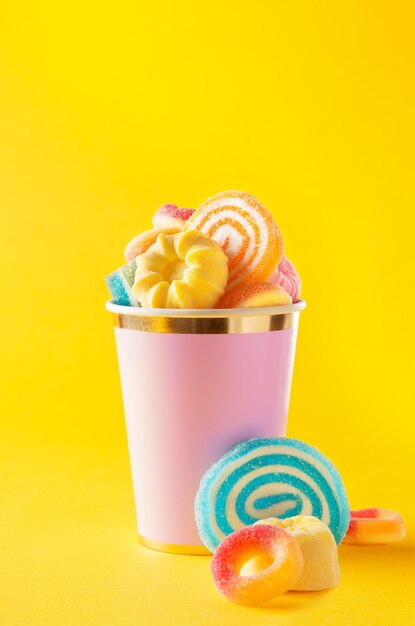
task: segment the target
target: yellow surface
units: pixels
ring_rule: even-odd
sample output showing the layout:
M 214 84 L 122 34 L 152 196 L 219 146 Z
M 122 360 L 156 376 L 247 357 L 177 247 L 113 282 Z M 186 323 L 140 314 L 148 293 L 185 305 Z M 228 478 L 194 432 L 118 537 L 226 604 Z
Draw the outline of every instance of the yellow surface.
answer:
M 289 2 L 213 1 L 207 3 L 161 2 L 3 3 L 0 12 L 0 213 L 1 294 L 1 437 L 0 622 L 6 626 L 123 626 L 149 624 L 262 624 L 414 625 L 414 481 L 413 318 L 415 92 L 414 3 L 409 0 Z M 168 556 L 141 548 L 137 543 L 122 408 L 110 315 L 102 307 L 107 296 L 103 276 L 122 263 L 122 251 L 129 238 L 150 225 L 150 214 L 165 201 L 192 207 L 226 187 L 250 191 L 271 209 L 285 237 L 287 251 L 303 277 L 308 309 L 302 314 L 288 433 L 318 446 L 341 470 L 353 507 L 384 506 L 404 513 L 409 526 L 409 540 L 393 548 L 341 548 L 342 583 L 336 590 L 312 594 L 289 594 L 265 609 L 234 607 L 215 593 L 209 576 L 209 557 Z

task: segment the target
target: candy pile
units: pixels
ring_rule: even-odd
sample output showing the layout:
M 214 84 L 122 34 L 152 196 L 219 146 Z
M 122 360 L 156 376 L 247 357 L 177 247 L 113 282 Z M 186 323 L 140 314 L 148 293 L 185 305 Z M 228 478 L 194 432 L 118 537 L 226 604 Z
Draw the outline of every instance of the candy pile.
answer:
M 236 445 L 206 472 L 201 481 L 195 501 L 196 521 L 201 539 L 205 546 L 214 553 L 211 564 L 212 576 L 216 589 L 229 600 L 239 604 L 261 604 L 289 590 L 316 591 L 334 587 L 339 583 L 340 575 L 337 545 L 341 542 L 359 544 L 385 544 L 403 539 L 406 531 L 403 519 L 399 514 L 383 509 L 368 509 L 360 511 L 350 511 L 347 496 L 338 471 L 326 457 L 313 447 L 298 440 L 286 438 L 262 438 L 248 440 Z
M 196 523 L 202 543 L 213 553 L 211 568 L 214 583 L 218 591 L 231 601 L 240 604 L 261 604 L 289 590 L 316 591 L 335 587 L 340 581 L 338 543 L 370 545 L 391 543 L 404 539 L 406 531 L 402 517 L 393 511 L 379 508 L 350 511 L 347 495 L 339 472 L 331 462 L 315 448 L 299 440 L 282 437 L 250 439 L 237 444 L 207 470 L 200 483 L 195 502 Z M 253 196 L 239 191 L 226 191 L 209 198 L 195 210 L 165 204 L 152 217 L 153 228 L 134 237 L 125 248 L 126 264 L 105 278 L 115 304 L 133 307 L 192 309 L 224 309 L 286 305 L 300 301 L 301 282 L 294 266 L 285 256 L 283 238 L 269 211 Z
M 172 204 L 163 205 L 152 217 L 153 229 L 139 234 L 130 241 L 125 250 L 126 265 L 107 276 L 106 281 L 114 302 L 121 305 L 157 308 L 234 308 L 284 305 L 299 301 L 301 282 L 293 264 L 284 256 L 284 242 L 280 231 L 268 210 L 252 195 L 236 191 L 226 191 L 207 199 L 197 210 L 180 208 Z

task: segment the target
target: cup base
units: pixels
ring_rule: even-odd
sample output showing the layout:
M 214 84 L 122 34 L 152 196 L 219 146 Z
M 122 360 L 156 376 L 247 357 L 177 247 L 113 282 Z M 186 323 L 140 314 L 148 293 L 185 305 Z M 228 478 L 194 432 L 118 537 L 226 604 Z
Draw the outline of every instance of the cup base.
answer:
M 164 543 L 149 539 L 139 535 L 140 542 L 146 547 L 156 551 L 174 554 L 189 555 L 211 556 L 212 553 L 206 548 L 203 545 L 199 546 L 195 546 L 176 544 L 172 544 Z

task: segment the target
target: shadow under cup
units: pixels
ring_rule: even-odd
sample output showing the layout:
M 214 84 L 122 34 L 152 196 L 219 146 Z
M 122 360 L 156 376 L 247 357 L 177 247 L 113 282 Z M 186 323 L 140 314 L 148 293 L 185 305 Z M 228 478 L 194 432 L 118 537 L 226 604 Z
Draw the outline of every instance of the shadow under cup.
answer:
M 108 301 L 106 307 L 113 315 L 139 533 L 142 542 L 149 547 L 167 552 L 187 554 L 209 554 L 199 538 L 194 516 L 194 501 L 201 478 L 207 469 L 235 444 L 252 437 L 285 436 L 299 316 L 306 303 L 301 301 L 293 305 L 262 308 L 215 310 L 149 309 L 121 306 Z

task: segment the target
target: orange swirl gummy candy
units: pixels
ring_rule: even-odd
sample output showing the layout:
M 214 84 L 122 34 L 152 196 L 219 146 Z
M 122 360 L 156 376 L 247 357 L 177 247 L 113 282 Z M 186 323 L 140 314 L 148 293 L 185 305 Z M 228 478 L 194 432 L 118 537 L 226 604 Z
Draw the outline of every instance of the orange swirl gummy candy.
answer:
M 274 273 L 283 256 L 284 246 L 282 235 L 271 214 L 256 198 L 247 193 L 236 191 L 224 191 L 203 202 L 186 223 L 186 228 L 197 229 L 221 245 L 228 258 L 229 278 L 227 291 L 247 281 L 252 282 L 263 282 L 268 280 Z

